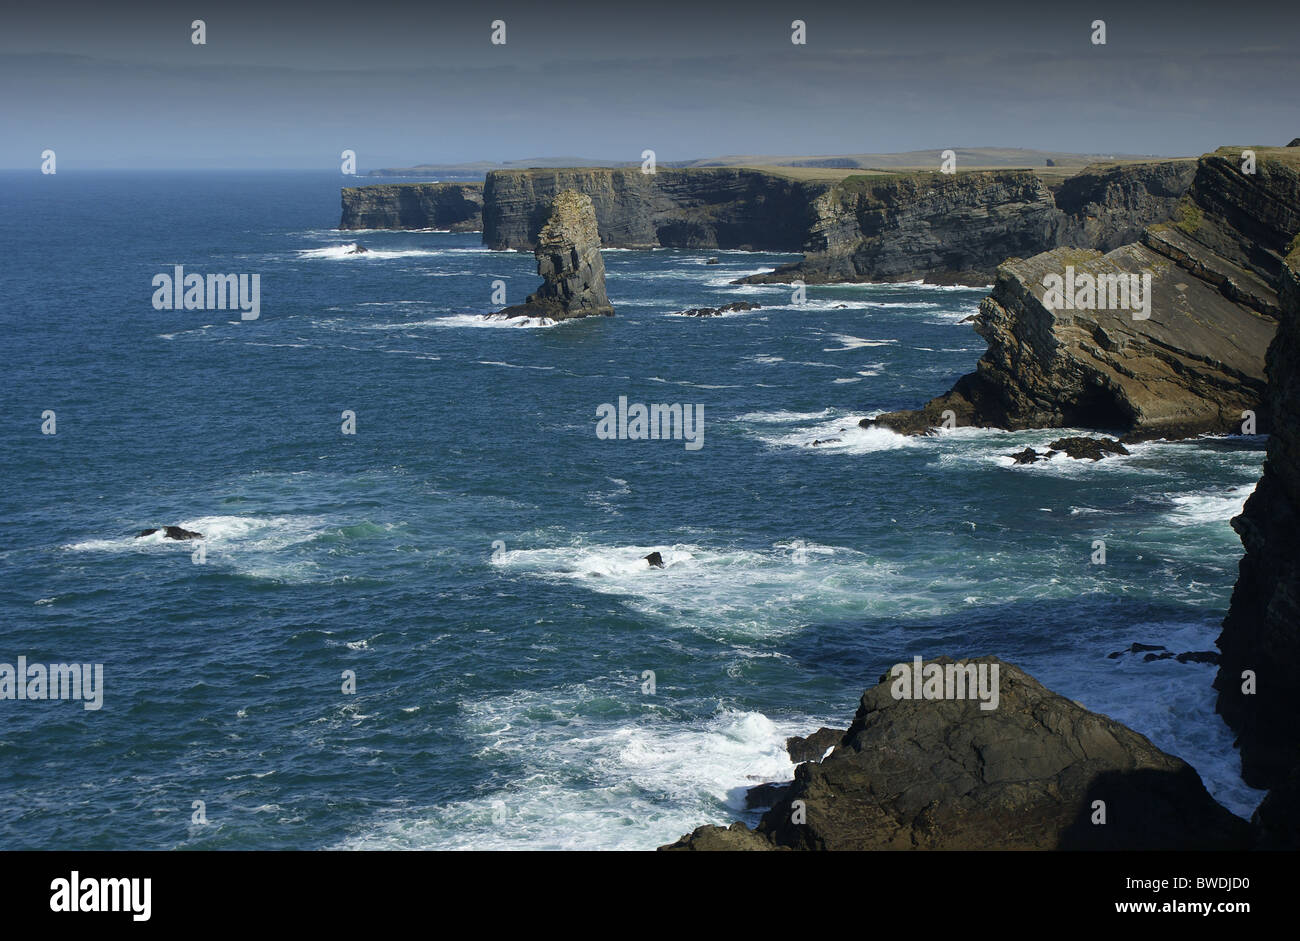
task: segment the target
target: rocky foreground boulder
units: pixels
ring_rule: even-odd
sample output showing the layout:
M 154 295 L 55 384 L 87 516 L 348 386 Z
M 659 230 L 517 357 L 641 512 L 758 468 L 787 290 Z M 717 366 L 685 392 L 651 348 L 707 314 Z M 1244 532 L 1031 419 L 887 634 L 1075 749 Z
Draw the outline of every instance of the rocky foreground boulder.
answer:
M 523 303 L 503 309 L 498 316 L 512 317 L 525 316 L 560 320 L 591 316 L 611 316 L 615 313 L 606 294 L 605 273 L 596 219 L 591 198 L 574 190 L 565 190 L 556 196 L 545 224 L 538 235 L 535 253 L 539 275 L 544 279 L 542 286 Z
M 827 758 L 798 765 L 794 781 L 752 830 L 740 822 L 727 827 L 705 826 L 661 850 L 910 850 L 1035 849 L 1039 850 L 1244 849 L 1252 843 L 1250 827 L 1213 800 L 1193 768 L 1123 725 L 1052 692 L 1013 665 L 986 657 L 959 662 L 996 677 L 997 698 L 895 698 L 899 681 L 888 675 L 864 694 L 852 724 Z M 954 670 L 958 662 L 942 658 L 924 663 Z
M 1300 155 L 1284 148 L 1256 148 L 1257 172 L 1242 173 L 1240 149 L 1225 148 L 1201 158 L 1193 183 L 1173 222 L 1148 226 L 1140 240 L 1108 252 L 1063 248 L 1002 264 L 992 294 L 982 302 L 975 328 L 990 344 L 974 372 L 961 378 L 951 390 L 917 410 L 886 413 L 862 422 L 914 435 L 951 424 L 1004 428 L 1077 427 L 1120 432 L 1130 439 L 1240 433 L 1252 411 L 1257 431 L 1266 432 L 1264 356 L 1278 324 L 1281 260 L 1300 228 Z

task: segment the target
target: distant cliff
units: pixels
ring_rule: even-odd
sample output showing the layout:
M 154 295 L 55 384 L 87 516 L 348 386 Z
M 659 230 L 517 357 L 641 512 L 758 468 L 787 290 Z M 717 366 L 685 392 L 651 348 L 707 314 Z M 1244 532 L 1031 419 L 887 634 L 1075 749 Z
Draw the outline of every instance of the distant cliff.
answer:
M 1280 311 L 1277 288 L 1284 249 L 1300 227 L 1300 158 L 1285 150 L 1258 148 L 1258 172 L 1249 175 L 1240 171 L 1240 150 L 1225 149 L 1201 158 L 1189 193 L 1176 205 L 1177 222 L 1148 226 L 1139 241 L 1108 252 L 1061 248 L 1026 259 L 1011 259 L 1000 267 L 993 292 L 981 305 L 975 329 L 990 343 L 975 372 L 961 378 L 952 390 L 917 410 L 882 414 L 873 422 L 906 433 L 921 433 L 942 424 L 947 411 L 958 424 L 1012 428 L 1073 426 L 1122 431 L 1134 438 L 1239 432 L 1244 410 L 1256 411 L 1262 431 L 1266 423 L 1264 359 Z M 1052 296 L 1046 282 L 1050 277 L 1080 279 L 1098 286 L 1109 280 L 1107 302 L 1099 296 L 1073 307 Z M 1148 277 L 1150 289 L 1143 288 L 1146 310 L 1114 301 L 1114 285 L 1137 287 Z
M 735 168 L 661 169 L 650 175 L 635 169 L 586 168 L 491 171 L 484 184 L 483 242 L 490 248 L 530 250 L 558 191 L 574 189 L 592 198 L 603 247 L 640 248 L 663 247 L 799 251 L 806 241 L 813 219 L 812 201 L 830 187 L 827 183 L 801 181 L 762 171 Z
M 478 231 L 482 229 L 483 183 L 466 183 L 382 184 L 342 189 L 342 216 L 339 229 L 444 229 L 457 232 Z
M 557 193 L 570 188 L 592 198 L 604 247 L 767 250 L 805 253 L 803 261 L 746 280 L 757 282 L 893 281 L 919 279 L 947 283 L 988 284 L 999 262 L 1012 255 L 1031 255 L 1059 245 L 1108 249 L 1133 239 L 1148 224 L 1169 219 L 1195 168 L 1191 161 L 1166 161 L 1086 170 L 1062 184 L 1055 196 L 1039 176 L 1025 169 L 948 174 L 933 172 L 854 174 L 836 183 L 747 168 L 660 168 L 652 175 L 635 168 L 576 168 L 489 171 L 480 192 L 475 184 L 386 184 L 344 189 L 342 228 L 421 228 L 482 229 L 485 245 L 495 249 L 531 250 Z

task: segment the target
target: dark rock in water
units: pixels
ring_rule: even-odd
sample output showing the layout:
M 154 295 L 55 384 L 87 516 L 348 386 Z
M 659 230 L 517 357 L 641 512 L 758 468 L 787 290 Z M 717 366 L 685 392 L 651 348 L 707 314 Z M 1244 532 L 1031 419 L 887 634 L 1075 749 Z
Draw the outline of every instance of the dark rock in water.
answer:
M 546 222 L 538 236 L 535 254 L 539 274 L 544 280 L 543 285 L 522 304 L 506 307 L 497 316 L 510 317 L 526 316 L 559 320 L 590 316 L 612 316 L 614 312 L 606 293 L 604 264 L 600 251 L 600 238 L 590 197 L 573 190 L 565 190 L 556 196 Z
M 719 259 L 716 257 L 711 257 L 705 260 L 705 265 L 715 265 L 719 264 Z
M 1048 447 L 1054 451 L 1064 452 L 1072 458 L 1079 459 L 1085 458 L 1097 461 L 1111 454 L 1122 455 L 1131 454 L 1120 442 L 1109 439 L 1097 439 L 1085 437 L 1068 437 L 1051 442 Z
M 700 828 L 665 849 L 925 850 L 1017 849 L 1124 850 L 1246 849 L 1252 840 L 1249 826 L 1214 801 L 1193 768 L 1118 722 L 1053 693 L 1013 665 L 988 657 L 961 662 L 986 672 L 986 688 L 998 689 L 997 707 L 986 711 L 980 698 L 950 699 L 894 698 L 898 681 L 888 676 L 864 694 L 855 719 L 838 746 L 824 761 L 799 764 L 793 782 L 752 832 L 742 825 Z M 1097 800 L 1105 802 L 1106 822 L 1094 824 Z M 957 667 L 949 658 L 926 663 Z
M 971 314 L 957 322 L 960 324 L 969 323 L 975 323 L 978 319 L 977 315 Z
M 167 526 L 163 528 L 163 534 L 164 538 L 176 540 L 181 540 L 200 539 L 204 538 L 202 533 L 187 530 L 177 526 Z M 140 531 L 136 538 L 148 536 L 158 532 L 159 528 L 151 528 Z
M 344 253 L 350 255 L 368 253 L 369 250 L 362 245 L 357 243 L 352 250 Z
M 1015 454 L 1009 455 L 1014 460 L 1016 464 L 1031 464 L 1046 458 L 1040 456 L 1033 448 L 1027 447 L 1023 451 Z
M 1219 653 L 1215 651 L 1195 651 L 1177 654 L 1174 659 L 1180 663 L 1199 663 L 1216 664 L 1220 663 L 1221 657 Z
M 649 563 L 650 567 L 664 568 L 665 566 L 661 553 L 657 551 L 655 551 L 643 558 Z
M 806 737 L 794 736 L 786 739 L 786 749 L 792 761 L 797 764 L 810 761 L 815 762 L 821 761 L 827 750 L 840 744 L 845 734 L 844 730 L 820 727 L 817 731 Z
M 708 317 L 719 316 L 729 312 L 735 312 L 759 309 L 762 305 L 742 301 L 730 303 L 716 308 L 705 307 L 701 308 L 694 308 L 676 312 L 675 315 L 695 317 Z
M 746 809 L 769 808 L 779 799 L 790 786 L 790 782 L 782 783 L 764 783 L 748 789 L 746 793 Z
M 838 437 L 823 439 L 815 439 L 810 446 L 817 447 L 828 444 L 842 442 L 842 439 Z

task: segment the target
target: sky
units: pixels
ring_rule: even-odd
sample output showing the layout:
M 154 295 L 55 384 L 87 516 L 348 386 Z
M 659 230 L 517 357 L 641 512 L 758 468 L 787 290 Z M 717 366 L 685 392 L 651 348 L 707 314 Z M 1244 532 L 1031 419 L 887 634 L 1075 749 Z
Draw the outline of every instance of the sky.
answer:
M 1222 145 L 1283 144 L 1300 135 L 1300 3 L 1120 2 L 811 2 L 646 0 L 596 3 L 549 0 L 293 3 L 201 0 L 125 3 L 45 1 L 0 10 L 0 167 L 36 169 L 46 148 L 56 150 L 59 169 L 338 169 L 343 149 L 356 151 L 358 169 L 551 156 L 638 161 L 646 148 L 663 161 L 736 154 L 843 154 L 971 147 L 1016 147 L 1084 153 L 1196 155 Z M 506 44 L 491 44 L 492 20 L 506 21 Z M 1106 21 L 1106 45 L 1092 43 L 1094 19 Z M 194 19 L 205 21 L 206 45 L 191 42 Z M 795 19 L 805 22 L 807 43 L 790 42 Z

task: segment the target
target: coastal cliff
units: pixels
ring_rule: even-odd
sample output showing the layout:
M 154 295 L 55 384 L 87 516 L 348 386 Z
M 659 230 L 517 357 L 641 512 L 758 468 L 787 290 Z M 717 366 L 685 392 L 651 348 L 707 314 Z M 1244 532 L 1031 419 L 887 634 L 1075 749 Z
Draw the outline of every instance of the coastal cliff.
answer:
M 339 229 L 443 229 L 455 232 L 480 231 L 482 227 L 483 183 L 464 183 L 381 184 L 342 189 L 342 214 Z
M 997 693 L 992 708 L 974 698 L 923 698 L 916 686 L 903 698 L 890 675 L 865 692 L 851 726 L 824 759 L 802 763 L 753 831 L 744 824 L 702 827 L 661 850 L 1127 850 L 1246 849 L 1251 843 L 1250 827 L 1214 801 L 1194 769 L 1125 726 L 1052 692 L 1015 666 L 988 656 L 959 662 L 971 670 L 987 672 Z M 947 657 L 925 663 L 925 670 L 959 666 Z
M 571 188 L 591 198 L 604 247 L 633 248 L 674 247 L 682 248 L 798 251 L 805 242 L 812 218 L 811 205 L 816 196 L 829 188 L 829 184 L 796 180 L 761 171 L 735 168 L 663 169 L 648 175 L 637 169 L 580 168 L 494 171 L 488 174 L 484 186 L 483 238 L 488 248 L 530 250 L 557 193 Z
M 992 294 L 982 302 L 975 327 L 990 346 L 973 373 L 963 376 L 950 391 L 914 411 L 891 412 L 863 421 L 912 435 L 943 425 L 945 411 L 956 424 L 1008 428 L 1081 427 L 1122 432 L 1130 439 L 1240 433 L 1244 411 L 1256 411 L 1259 431 L 1266 430 L 1264 355 L 1277 327 L 1281 259 L 1300 226 L 1300 159 L 1281 149 L 1257 148 L 1258 168 L 1254 175 L 1240 172 L 1240 150 L 1226 148 L 1201 158 L 1190 191 L 1176 204 L 1175 221 L 1146 227 L 1140 240 L 1108 252 L 1063 248 L 1000 265 Z M 1051 277 L 1072 282 L 1066 303 L 1050 282 Z M 1075 304 L 1074 284 L 1086 287 Z
M 637 248 L 737 249 L 805 253 L 802 261 L 745 280 L 750 283 L 925 280 L 942 283 L 988 284 L 1001 260 L 1014 255 L 1031 255 L 1059 245 L 1108 250 L 1130 239 L 1147 224 L 1169 219 L 1189 182 L 1194 165 L 1190 160 L 1156 162 L 1086 169 L 1059 186 L 1055 196 L 1041 177 L 1029 170 L 997 170 L 943 174 L 935 171 L 855 174 L 836 182 L 750 168 L 661 168 L 649 175 L 636 168 L 570 168 L 491 171 L 479 190 L 477 184 L 384 184 L 344 189 L 342 228 L 451 228 L 454 232 L 482 228 L 485 245 L 494 249 L 531 250 L 556 194 L 570 188 L 591 197 L 604 247 Z
M 1274 844 L 1300 846 L 1300 743 L 1295 730 L 1300 726 L 1300 537 L 1300 345 L 1300 241 L 1296 239 L 1279 279 L 1283 316 L 1268 355 L 1268 406 L 1273 418 L 1263 475 L 1241 513 L 1232 522 L 1246 549 L 1218 645 L 1223 654 L 1215 687 L 1219 691 L 1217 709 L 1237 732 L 1244 779 L 1253 786 L 1273 789 L 1256 818 Z M 1253 688 L 1248 687 L 1244 671 L 1254 673 Z

